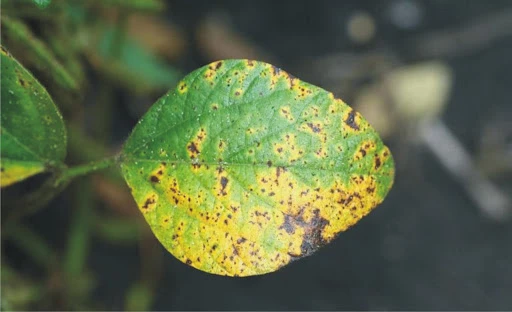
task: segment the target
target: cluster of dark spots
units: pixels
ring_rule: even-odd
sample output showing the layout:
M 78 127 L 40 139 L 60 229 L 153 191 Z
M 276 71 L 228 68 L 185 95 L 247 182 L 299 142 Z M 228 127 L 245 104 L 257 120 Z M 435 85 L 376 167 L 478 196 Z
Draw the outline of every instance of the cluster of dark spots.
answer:
M 225 225 L 228 225 L 228 219 L 225 219 L 224 221 Z
M 272 166 L 272 161 L 270 160 L 267 161 L 267 166 L 270 167 Z
M 173 239 L 171 240 L 175 240 L 180 236 L 178 234 L 173 234 L 171 238 Z
M 197 262 L 201 262 L 201 261 L 200 257 L 197 257 L 196 261 L 197 259 Z
M 186 82 L 185 84 L 184 82 L 180 87 L 180 91 L 183 91 L 187 86 Z
M 289 215 L 285 215 L 283 224 L 279 227 L 279 229 L 283 229 L 289 234 L 293 234 L 295 231 L 295 223 L 297 223 L 293 221 L 293 216 Z
M 281 73 L 281 69 L 273 65 L 272 64 L 272 68 L 273 74 L 277 76 L 278 75 Z
M 368 194 L 373 194 L 375 191 L 375 187 L 367 187 L 366 190 Z
M 250 68 L 251 67 L 255 66 L 254 61 L 252 60 L 247 60 L 247 64 Z
M 155 199 L 153 198 L 147 198 L 143 206 L 142 205 L 142 209 L 147 209 L 150 207 L 148 206 L 155 203 Z
M 240 91 L 235 91 L 235 96 L 240 96 L 241 92 L 240 94 Z
M 221 186 L 221 190 L 220 190 L 222 195 L 227 195 L 226 191 L 225 190 L 229 181 L 226 177 L 221 177 L 220 182 Z
M 164 222 L 165 223 L 169 222 L 169 218 L 166 218 L 163 220 Z
M 215 65 L 215 70 L 217 70 L 222 66 L 223 62 L 222 61 L 218 61 Z
M 320 216 L 320 210 L 316 208 L 313 212 L 314 215 L 312 219 L 305 228 L 305 232 L 301 246 L 301 255 L 302 257 L 310 255 L 320 247 L 328 243 L 322 237 L 322 233 L 327 225 L 329 225 L 329 221 L 326 219 Z
M 289 79 L 290 85 L 290 89 L 293 89 L 295 85 L 295 82 L 296 78 L 292 75 L 288 73 L 284 73 L 286 74 L 285 77 L 288 81 Z
M 280 153 L 284 152 L 283 151 L 283 149 L 284 148 L 281 147 L 277 148 L 277 152 Z
M 4 167 L 0 167 L 0 172 L 5 172 L 5 168 Z M 130 191 L 132 190 L 131 188 Z
M 223 165 L 219 165 L 216 169 L 216 172 L 217 170 L 218 174 L 221 174 L 224 170 L 225 169 L 221 166 Z
M 271 196 L 275 196 L 276 193 L 275 192 L 271 192 L 267 195 Z
M 388 150 L 386 150 L 387 151 L 384 151 L 383 155 L 386 159 L 387 158 L 389 154 Z
M 247 239 L 243 237 L 242 237 L 237 240 L 237 244 L 241 244 L 247 241 Z
M 213 104 L 212 107 L 213 110 L 218 110 L 218 105 L 217 104 Z
M 345 121 L 348 126 L 355 130 L 359 130 L 360 129 L 359 125 L 355 122 L 355 115 L 356 113 L 352 108 L 348 115 Z
M 187 265 L 191 265 L 192 263 L 193 262 L 189 259 L 187 259 L 186 262 Z
M 224 145 L 224 141 L 222 140 L 220 140 L 218 145 L 219 149 L 222 149 Z
M 187 147 L 187 148 L 191 153 L 195 154 L 199 154 L 200 152 L 197 148 L 196 144 L 193 142 L 191 142 Z M 193 156 L 192 158 L 194 158 Z
M 381 165 L 381 161 L 380 157 L 376 154 L 375 155 L 375 167 L 374 165 L 375 170 L 378 170 L 379 169 Z
M 315 125 L 312 123 L 307 123 L 307 125 L 314 133 L 318 133 L 321 132 L 321 127 L 320 129 L 319 125 Z
M 150 177 L 150 181 L 153 183 L 159 183 L 160 181 L 160 180 L 157 176 L 153 175 Z

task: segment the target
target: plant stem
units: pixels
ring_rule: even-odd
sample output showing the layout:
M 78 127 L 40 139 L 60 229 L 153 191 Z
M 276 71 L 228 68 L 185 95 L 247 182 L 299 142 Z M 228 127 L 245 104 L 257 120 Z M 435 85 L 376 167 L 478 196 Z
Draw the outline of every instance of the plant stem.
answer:
M 75 178 L 81 176 L 85 175 L 101 170 L 108 168 L 112 166 L 116 163 L 117 159 L 117 155 L 99 161 L 93 162 L 87 164 L 81 165 L 64 170 L 59 177 L 55 180 L 55 186 L 58 186 L 62 184 L 66 184 Z
M 113 166 L 117 162 L 117 155 L 102 160 L 70 168 L 64 168 L 59 171 L 55 172 L 54 176 L 47 180 L 39 189 L 17 201 L 6 203 L 6 206 L 12 205 L 12 206 L 20 208 L 12 209 L 13 213 L 7 217 L 3 224 L 9 224 L 14 223 L 23 217 L 34 213 L 44 206 L 64 190 L 73 179 L 88 174 Z

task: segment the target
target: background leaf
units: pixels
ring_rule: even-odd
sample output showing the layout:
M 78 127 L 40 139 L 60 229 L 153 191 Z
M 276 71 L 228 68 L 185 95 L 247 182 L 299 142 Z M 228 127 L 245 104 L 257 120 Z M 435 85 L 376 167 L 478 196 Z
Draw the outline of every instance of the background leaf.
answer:
M 64 158 L 66 153 L 66 134 L 64 124 L 61 116 L 48 93 L 31 74 L 2 47 L 1 56 L 1 71 L 2 75 L 1 84 L 2 109 L 1 114 L 1 187 L 6 186 L 43 171 L 50 166 L 58 165 Z
M 394 165 L 390 152 L 363 117 L 329 92 L 304 82 L 269 64 L 245 60 L 227 60 L 210 64 L 191 73 L 173 90 L 159 100 L 141 120 L 124 146 L 122 168 L 124 176 L 141 211 L 160 242 L 178 259 L 198 269 L 211 273 L 234 276 L 258 275 L 274 271 L 294 260 L 311 254 L 362 218 L 384 199 L 393 183 Z
M 46 8 L 51 2 L 51 0 L 33 0 L 34 3 L 40 8 Z
M 5 46 L 9 48 L 11 52 L 17 55 L 23 55 L 30 63 L 46 77 L 50 78 L 49 80 L 56 83 L 61 88 L 72 90 L 78 90 L 79 84 L 75 79 L 56 57 L 53 51 L 49 48 L 45 42 L 37 38 L 26 24 L 19 20 L 2 16 L 2 40 Z
M 115 47 L 119 52 L 119 56 L 113 59 L 111 52 L 113 45 L 116 44 L 115 39 L 117 28 L 110 26 L 103 29 L 99 32 L 96 44 L 91 46 L 95 49 L 90 49 L 87 54 L 91 63 L 111 81 L 121 85 L 136 93 L 144 94 L 160 90 L 167 89 L 171 86 L 175 85 L 179 78 L 182 76 L 180 72 L 157 56 L 153 54 L 143 46 L 138 44 L 133 38 L 127 37 L 123 38 L 120 47 Z

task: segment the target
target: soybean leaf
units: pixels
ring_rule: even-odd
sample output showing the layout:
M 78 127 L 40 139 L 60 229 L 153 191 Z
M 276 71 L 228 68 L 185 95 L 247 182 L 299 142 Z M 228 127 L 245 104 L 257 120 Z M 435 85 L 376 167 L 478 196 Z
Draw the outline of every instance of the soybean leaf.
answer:
M 112 47 L 116 44 L 115 40 L 116 32 L 120 29 L 113 27 L 106 27 L 99 36 L 97 44 L 93 46 L 94 50 L 89 51 L 88 55 L 94 66 L 114 82 L 120 83 L 125 87 L 136 93 L 144 94 L 158 90 L 166 89 L 176 84 L 181 76 L 177 70 L 153 54 L 143 46 L 130 37 L 123 38 L 121 46 L 114 48 L 119 50 L 119 57 L 114 59 L 111 55 Z
M 2 40 L 10 49 L 12 53 L 22 55 L 38 70 L 46 77 L 50 78 L 51 81 L 56 83 L 60 87 L 69 90 L 78 90 L 79 84 L 61 63 L 46 43 L 34 36 L 32 32 L 26 24 L 19 20 L 2 16 Z
M 109 9 L 115 8 L 116 9 L 120 9 L 125 11 L 144 12 L 160 12 L 164 10 L 166 6 L 164 1 L 160 0 L 86 0 L 85 3 L 92 6 L 98 6 Z
M 53 102 L 49 94 L 27 70 L 2 47 L 1 52 L 1 96 L 2 100 L 1 121 L 1 131 L 0 135 L 1 145 L 0 157 L 1 183 L 2 187 L 9 185 L 41 172 L 52 166 L 59 165 L 65 157 L 66 149 L 66 134 L 62 117 Z
M 51 0 L 33 0 L 34 3 L 40 8 L 46 8 L 51 2 Z
M 216 62 L 192 72 L 181 81 L 176 88 L 156 102 L 140 121 L 123 147 L 121 165 L 123 174 L 142 213 L 158 239 L 176 258 L 196 268 L 210 273 L 234 276 L 258 275 L 274 271 L 297 259 L 308 256 L 354 224 L 382 202 L 393 184 L 394 164 L 391 154 L 376 132 L 360 114 L 325 90 L 302 81 L 269 64 L 246 60 L 227 60 Z

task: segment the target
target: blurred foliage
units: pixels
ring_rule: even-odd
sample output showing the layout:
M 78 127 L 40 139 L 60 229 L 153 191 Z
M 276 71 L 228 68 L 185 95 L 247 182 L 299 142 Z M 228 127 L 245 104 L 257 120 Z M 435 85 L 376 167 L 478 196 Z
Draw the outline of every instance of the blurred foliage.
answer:
M 66 163 L 73 164 L 95 160 L 114 154 L 119 147 L 112 145 L 114 110 L 117 93 L 144 98 L 151 102 L 175 84 L 182 74 L 173 64 L 183 55 L 184 41 L 180 32 L 163 17 L 166 7 L 163 0 L 3 0 L 1 14 L 1 44 L 42 83 L 62 112 L 68 131 L 69 145 Z M 47 185 L 54 183 L 49 176 L 40 176 L 2 189 L 2 245 L 15 249 L 28 259 L 28 263 L 18 264 L 4 254 L 1 270 L 2 295 L 1 310 L 78 310 L 105 309 L 102 303 L 92 298 L 98 276 L 88 266 L 91 239 L 99 239 L 109 244 L 130 246 L 145 249 L 140 242 L 144 239 L 153 239 L 149 231 L 144 231 L 144 223 L 118 171 L 113 168 L 91 177 L 74 181 L 69 192 L 70 225 L 60 229 L 67 242 L 63 251 L 56 247 L 33 228 L 27 218 L 37 212 L 40 207 L 35 199 L 48 193 Z M 153 301 L 153 288 L 160 263 L 157 255 L 142 261 L 141 278 L 128 291 L 125 298 L 127 309 L 150 309 Z M 39 274 L 26 276 L 26 265 L 32 266 Z M 33 191 L 27 196 L 20 196 L 28 190 Z M 162 46 L 162 37 L 167 42 Z

